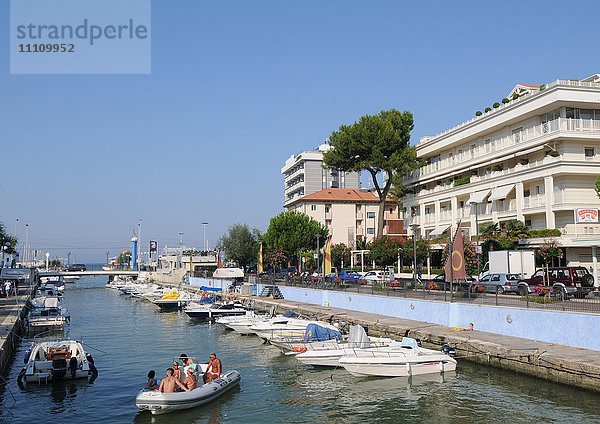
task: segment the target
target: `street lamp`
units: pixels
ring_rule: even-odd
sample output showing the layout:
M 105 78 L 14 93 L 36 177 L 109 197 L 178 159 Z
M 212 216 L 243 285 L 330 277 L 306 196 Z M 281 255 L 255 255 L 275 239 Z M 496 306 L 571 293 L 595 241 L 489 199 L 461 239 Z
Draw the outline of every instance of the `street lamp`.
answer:
M 140 217 L 138 224 L 138 245 L 137 258 L 138 270 L 141 264 L 141 256 L 142 258 L 141 252 L 142 242 L 141 238 L 142 226 L 142 220 Z
M 315 234 L 315 237 L 317 241 L 317 268 L 318 270 L 319 262 L 319 248 L 320 250 L 319 242 L 321 235 L 322 234 Z
M 412 228 L 413 242 L 413 280 L 414 286 L 416 289 L 416 284 L 417 280 L 416 273 L 417 262 L 416 257 L 416 232 L 419 225 L 412 223 L 414 224 L 410 224 L 411 230 Z
M 477 268 L 477 277 L 479 280 L 480 270 L 479 244 L 478 221 L 478 216 L 479 202 L 471 201 L 467 203 L 474 205 L 475 207 L 475 219 L 476 223 L 475 227 L 476 235 L 476 248 Z
M 208 222 L 202 222 L 201 225 L 203 226 L 204 240 L 204 245 L 203 249 L 206 251 L 208 251 L 208 248 L 206 242 L 206 225 L 208 225 Z
M 24 259 L 27 264 L 28 260 L 28 226 L 29 228 L 28 224 L 25 224 L 26 230 L 26 240 L 25 244 L 24 253 L 25 258 Z

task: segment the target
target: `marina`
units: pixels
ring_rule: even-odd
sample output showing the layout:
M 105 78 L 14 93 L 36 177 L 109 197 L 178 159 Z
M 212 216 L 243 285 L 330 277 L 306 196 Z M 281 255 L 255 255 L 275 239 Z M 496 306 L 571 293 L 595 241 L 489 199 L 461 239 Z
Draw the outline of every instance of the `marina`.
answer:
M 215 322 L 191 319 L 182 310 L 164 311 L 143 298 L 137 298 L 106 287 L 106 277 L 84 277 L 66 288 L 62 302 L 71 311 L 72 321 L 64 336 L 82 341 L 85 349 L 93 354 L 100 376 L 91 384 L 84 380 L 67 381 L 46 386 L 34 384 L 20 390 L 15 383 L 31 341 L 26 339 L 17 345 L 13 364 L 7 376 L 10 387 L 3 387 L 0 419 L 13 423 L 26 423 L 33 419 L 51 423 L 62 422 L 67 418 L 80 422 L 231 422 L 396 422 L 467 420 L 473 422 L 569 422 L 592 423 L 597 421 L 599 395 L 594 393 L 464 361 L 458 357 L 457 371 L 438 374 L 380 379 L 355 377 L 341 368 L 324 368 L 308 366 L 254 336 L 243 336 Z M 160 379 L 173 359 L 186 352 L 204 362 L 213 351 L 222 360 L 224 370 L 236 369 L 242 377 L 239 385 L 208 404 L 190 409 L 155 416 L 136 407 L 135 400 L 146 380 L 146 373 L 153 368 Z M 277 308 L 299 307 L 286 302 Z M 26 406 L 36 403 L 34 411 Z

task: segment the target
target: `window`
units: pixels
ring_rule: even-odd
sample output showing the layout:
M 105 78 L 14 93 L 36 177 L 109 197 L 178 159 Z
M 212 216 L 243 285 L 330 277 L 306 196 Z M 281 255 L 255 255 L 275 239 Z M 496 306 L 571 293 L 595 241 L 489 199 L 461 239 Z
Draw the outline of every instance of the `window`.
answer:
M 531 223 L 532 223 L 531 219 L 526 219 L 525 221 L 525 225 L 529 227 L 531 227 Z
M 472 144 L 470 148 L 470 155 L 472 159 L 475 155 L 476 144 L 475 146 L 475 144 Z
M 317 207 L 316 205 L 311 205 L 311 211 L 316 211 Z
M 325 206 L 325 211 L 326 215 L 328 213 L 330 213 L 330 208 L 331 210 L 330 206 Z
M 595 155 L 595 149 L 592 147 L 586 147 L 584 150 L 585 160 L 593 160 L 593 159 Z
M 530 197 L 530 191 L 529 189 L 525 189 L 524 192 L 524 197 Z
M 376 228 L 371 227 L 367 228 L 367 234 L 369 234 L 374 235 L 375 233 L 375 229 Z
M 367 212 L 367 218 L 370 219 L 374 219 L 375 217 L 375 212 Z
M 577 108 L 566 107 L 566 118 L 577 119 L 579 118 L 579 109 Z

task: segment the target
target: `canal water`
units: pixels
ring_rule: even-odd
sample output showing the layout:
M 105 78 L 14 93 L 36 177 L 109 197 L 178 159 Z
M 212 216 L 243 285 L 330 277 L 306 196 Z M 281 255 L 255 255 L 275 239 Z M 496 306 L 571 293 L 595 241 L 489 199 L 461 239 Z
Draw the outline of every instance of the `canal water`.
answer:
M 72 314 L 69 337 L 84 341 L 99 370 L 99 378 L 92 384 L 82 381 L 43 386 L 30 385 L 25 389 L 18 388 L 16 381 L 29 341 L 22 341 L 8 376 L 8 384 L 0 392 L 0 421 L 14 423 L 248 423 L 474 423 L 600 423 L 600 398 L 597 394 L 461 361 L 456 372 L 448 375 L 415 378 L 375 379 L 354 378 L 343 370 L 313 369 L 283 355 L 274 347 L 263 343 L 256 337 L 242 336 L 226 331 L 220 325 L 189 319 L 183 312 L 162 312 L 149 302 L 135 299 L 104 287 L 106 278 L 83 277 L 78 283 L 67 286 L 63 302 Z M 153 368 L 161 378 L 174 359 L 182 353 L 206 360 L 212 351 L 221 358 L 225 370 L 236 369 L 243 375 L 240 386 L 210 404 L 186 411 L 156 416 L 137 410 L 134 401 L 136 394 L 145 385 L 147 372 Z

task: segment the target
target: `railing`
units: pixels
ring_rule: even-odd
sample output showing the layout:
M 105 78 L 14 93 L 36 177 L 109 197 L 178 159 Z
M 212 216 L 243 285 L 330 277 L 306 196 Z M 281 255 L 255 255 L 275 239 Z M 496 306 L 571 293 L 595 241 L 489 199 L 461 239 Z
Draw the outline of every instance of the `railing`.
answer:
M 515 293 L 504 294 L 498 289 L 489 286 L 486 292 L 480 292 L 475 284 L 471 283 L 453 284 L 450 288 L 449 284 L 434 284 L 417 279 L 416 283 L 411 279 L 389 281 L 373 284 L 366 284 L 359 282 L 345 282 L 336 278 L 306 277 L 291 276 L 279 279 L 261 279 L 260 283 L 304 288 L 391 297 L 399 297 L 441 302 L 451 302 L 545 310 L 577 312 L 600 314 L 600 292 L 596 289 L 583 297 L 567 295 L 562 291 L 550 291 L 545 295 L 538 295 L 534 293 L 528 293 L 521 295 Z
M 506 135 L 500 132 L 490 137 L 490 144 L 493 140 L 493 149 L 482 154 L 476 155 L 467 162 L 463 161 L 458 161 L 453 157 L 448 157 L 422 167 L 409 173 L 406 178 L 406 182 L 410 182 L 424 178 L 439 171 L 452 168 L 457 164 L 465 165 L 473 160 L 480 159 L 484 161 L 485 156 L 492 160 L 501 150 L 539 138 L 558 131 L 583 132 L 600 132 L 600 120 L 575 118 L 564 118 L 560 117 L 553 120 L 540 123 L 525 127 L 520 131 Z M 477 150 L 481 151 L 486 149 L 485 145 L 480 145 Z M 494 176 L 500 175 L 495 171 Z
M 544 207 L 545 205 L 545 196 L 543 195 L 537 195 L 535 196 L 525 197 L 524 200 L 524 208 L 533 208 Z

